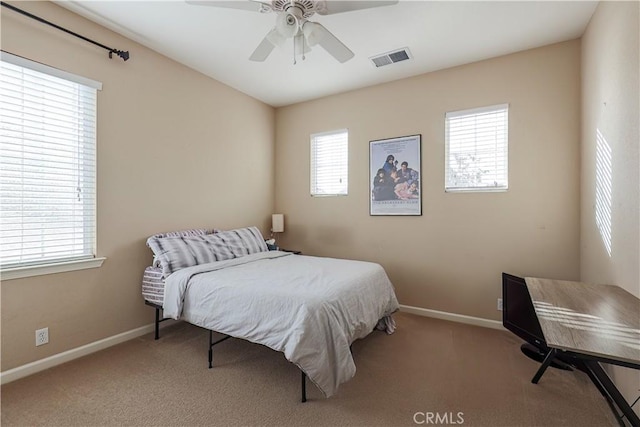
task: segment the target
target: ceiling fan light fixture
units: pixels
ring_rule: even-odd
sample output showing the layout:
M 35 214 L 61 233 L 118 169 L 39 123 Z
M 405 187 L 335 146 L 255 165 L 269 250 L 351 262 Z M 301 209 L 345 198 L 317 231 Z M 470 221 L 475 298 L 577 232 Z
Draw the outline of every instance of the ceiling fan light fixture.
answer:
M 276 22 L 276 28 L 279 33 L 285 38 L 290 38 L 296 35 L 298 31 L 298 21 L 296 17 L 292 14 L 288 13 L 282 13 L 277 15 Z

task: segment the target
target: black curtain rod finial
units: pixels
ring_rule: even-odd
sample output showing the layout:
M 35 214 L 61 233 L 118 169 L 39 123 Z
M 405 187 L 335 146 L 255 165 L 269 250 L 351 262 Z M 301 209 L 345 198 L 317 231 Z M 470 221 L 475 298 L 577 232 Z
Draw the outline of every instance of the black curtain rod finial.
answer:
M 110 50 L 112 51 L 109 51 L 109 58 L 112 58 L 112 54 L 114 53 L 125 61 L 127 61 L 129 58 L 129 51 L 114 50 Z

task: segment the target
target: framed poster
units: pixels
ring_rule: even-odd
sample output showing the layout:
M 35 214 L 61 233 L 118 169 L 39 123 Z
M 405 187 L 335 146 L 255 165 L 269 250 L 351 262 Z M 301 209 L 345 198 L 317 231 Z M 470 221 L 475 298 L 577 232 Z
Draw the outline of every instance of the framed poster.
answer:
M 421 215 L 421 184 L 420 180 L 421 148 L 421 135 L 414 135 L 387 139 L 370 141 L 370 215 Z

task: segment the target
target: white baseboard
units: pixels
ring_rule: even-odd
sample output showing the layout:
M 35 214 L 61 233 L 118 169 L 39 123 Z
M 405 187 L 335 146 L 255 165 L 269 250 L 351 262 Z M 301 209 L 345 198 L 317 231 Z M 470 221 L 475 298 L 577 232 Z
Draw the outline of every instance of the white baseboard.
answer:
M 154 324 L 150 324 L 145 326 L 138 328 L 51 356 L 46 358 L 23 365 L 0 373 L 0 384 L 5 384 L 50 368 L 90 354 L 138 337 L 154 331 Z M 422 316 L 468 324 L 495 329 L 505 330 L 501 322 L 492 320 L 446 312 L 404 305 L 400 305 L 401 311 Z
M 138 337 L 154 331 L 155 324 L 150 324 L 85 345 L 39 360 L 9 370 L 0 373 L 0 384 L 5 384 L 50 368 L 93 353 L 115 345 Z
M 400 311 L 422 316 L 451 321 L 500 330 L 507 330 L 503 327 L 502 322 L 493 320 L 458 314 L 410 306 L 404 305 L 400 305 Z

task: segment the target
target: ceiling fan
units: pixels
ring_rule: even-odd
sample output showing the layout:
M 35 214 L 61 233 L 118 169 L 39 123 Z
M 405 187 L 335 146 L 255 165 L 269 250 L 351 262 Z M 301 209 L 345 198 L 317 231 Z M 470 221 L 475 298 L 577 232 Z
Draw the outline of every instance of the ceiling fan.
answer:
M 276 12 L 276 25 L 264 38 L 248 59 L 260 62 L 265 61 L 276 46 L 282 46 L 289 38 L 293 39 L 294 65 L 296 61 L 296 55 L 301 55 L 305 59 L 304 54 L 309 51 L 312 46 L 319 45 L 338 61 L 343 63 L 353 58 L 354 53 L 322 25 L 308 20 L 313 14 L 328 15 L 370 8 L 397 4 L 398 0 L 385 1 L 371 0 L 357 0 L 353 1 L 333 0 L 247 0 L 225 1 L 185 0 L 187 4 L 221 7 L 267 13 Z

